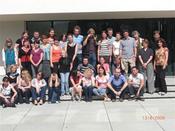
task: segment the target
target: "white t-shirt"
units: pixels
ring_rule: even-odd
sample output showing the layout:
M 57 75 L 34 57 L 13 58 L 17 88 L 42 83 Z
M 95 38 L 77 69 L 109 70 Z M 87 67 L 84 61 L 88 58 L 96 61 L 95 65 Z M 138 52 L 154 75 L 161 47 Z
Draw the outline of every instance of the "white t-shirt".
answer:
M 5 96 L 10 96 L 11 95 L 12 85 L 9 84 L 7 88 L 6 86 L 6 88 L 1 85 L 0 88 L 0 93 L 1 93 Z
M 119 55 L 120 51 L 120 41 L 115 41 L 113 42 L 114 54 L 115 56 Z
M 138 72 L 137 76 L 132 76 L 134 75 L 130 74 L 129 79 L 130 80 L 133 82 L 132 86 L 137 87 L 139 88 L 141 83 L 141 80 L 144 80 L 144 78 L 143 74 L 139 73 Z
M 95 79 L 92 75 L 91 79 L 88 79 L 84 77 L 82 79 L 83 87 L 87 87 L 92 86 L 95 80 Z

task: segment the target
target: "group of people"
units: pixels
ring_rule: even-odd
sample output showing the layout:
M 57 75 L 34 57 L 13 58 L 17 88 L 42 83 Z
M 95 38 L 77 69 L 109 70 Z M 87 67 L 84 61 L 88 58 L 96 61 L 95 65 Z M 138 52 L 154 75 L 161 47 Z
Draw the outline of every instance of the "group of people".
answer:
M 169 52 L 164 39 L 160 37 L 160 31 L 154 31 L 154 39 L 151 41 L 140 37 L 139 31 L 133 31 L 131 37 L 128 30 L 123 30 L 122 34 L 117 31 L 114 38 L 113 33 L 113 29 L 109 28 L 101 32 L 101 37 L 97 38 L 94 28 L 89 29 L 85 38 L 81 33 L 81 30 L 79 26 L 75 26 L 72 33 L 64 34 L 63 33 L 59 39 L 56 35 L 54 29 L 50 29 L 48 35 L 44 35 L 40 36 L 39 32 L 35 31 L 31 40 L 27 31 L 23 32 L 21 38 L 17 40 L 14 45 L 10 37 L 6 39 L 4 47 L 2 51 L 2 56 L 6 72 L 6 76 L 2 79 L 2 84 L 0 88 L 0 103 L 5 107 L 15 107 L 15 104 L 30 103 L 30 99 L 32 96 L 32 100 L 35 105 L 42 105 L 46 100 L 46 92 L 48 92 L 48 97 L 47 101 L 50 103 L 56 103 L 60 102 L 60 96 L 71 95 L 73 101 L 81 101 L 83 97 L 86 102 L 92 102 L 92 95 L 96 95 L 104 99 L 104 101 L 116 101 L 117 96 L 121 102 L 125 99 L 132 100 L 132 99 L 139 100 L 144 100 L 143 97 L 144 92 L 152 94 L 157 91 L 161 95 L 165 95 L 167 92 L 167 88 L 165 78 L 166 69 L 168 62 L 168 52 Z

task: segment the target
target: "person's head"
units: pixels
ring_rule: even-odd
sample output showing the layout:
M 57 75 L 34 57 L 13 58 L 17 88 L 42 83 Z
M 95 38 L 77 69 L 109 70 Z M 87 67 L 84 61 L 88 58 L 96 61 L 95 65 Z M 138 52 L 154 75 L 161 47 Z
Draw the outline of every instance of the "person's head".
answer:
M 7 87 L 9 84 L 9 78 L 8 77 L 4 77 L 2 81 L 2 83 L 3 87 Z
M 107 35 L 106 31 L 102 31 L 101 35 L 102 39 L 107 39 Z
M 28 31 L 24 31 L 22 34 L 22 38 L 26 40 L 29 38 L 29 34 Z
M 129 30 L 125 29 L 124 31 L 123 29 L 123 34 L 124 38 L 128 38 L 129 36 Z
M 140 35 L 140 33 L 136 30 L 132 32 L 132 37 L 135 37 L 133 38 L 138 39 Z
M 34 38 L 37 39 L 41 36 L 40 35 L 38 31 L 35 31 L 33 34 Z
M 148 48 L 149 47 L 149 43 L 148 39 L 144 39 L 142 42 L 143 44 L 143 48 Z
M 43 73 L 42 72 L 38 72 L 36 78 L 39 80 L 43 79 Z
M 121 59 L 119 57 L 115 57 L 114 61 L 115 59 L 114 63 L 118 65 L 122 64 L 121 63 Z
M 12 73 L 16 73 L 17 69 L 17 65 L 11 65 L 10 68 L 10 72 Z
M 121 69 L 120 68 L 116 68 L 114 72 L 114 74 L 115 78 L 119 78 L 119 77 L 121 74 Z
M 87 78 L 91 78 L 93 74 L 92 70 L 89 68 L 85 70 L 84 73 L 84 77 Z
M 111 28 L 107 28 L 107 33 L 109 37 L 112 37 L 113 35 L 113 29 Z
M 61 40 L 64 42 L 68 41 L 67 40 L 67 33 L 66 35 L 65 33 L 61 35 Z
M 51 75 L 51 79 L 54 81 L 55 81 L 59 78 L 58 77 L 57 73 L 52 73 Z
M 132 75 L 135 76 L 138 74 L 138 68 L 135 66 L 131 68 Z
M 106 75 L 106 72 L 103 66 L 100 66 L 98 69 L 99 76 L 100 75 Z
M 88 57 L 84 57 L 83 60 L 83 65 L 88 65 L 89 61 L 88 62 Z
M 116 40 L 120 40 L 121 39 L 121 35 L 120 32 L 116 32 Z
M 55 32 L 53 28 L 52 27 L 49 31 L 49 37 L 50 37 L 54 38 L 55 34 Z
M 28 70 L 24 69 L 21 71 L 21 78 L 27 82 L 31 81 L 31 79 L 32 79 L 30 74 Z
M 100 64 L 104 64 L 105 62 L 105 58 L 104 57 L 100 57 L 100 61 L 99 59 Z
M 40 42 L 39 41 L 35 41 L 34 44 L 34 48 L 37 49 L 39 48 Z
M 160 38 L 157 42 L 157 44 L 158 48 L 165 47 L 166 47 L 166 41 L 162 38 Z
M 25 40 L 23 45 L 25 48 L 29 48 L 30 46 L 30 42 L 27 40 Z
M 59 42 L 56 38 L 54 41 L 54 45 L 59 46 Z
M 153 33 L 154 40 L 156 41 L 160 39 L 160 31 L 159 30 L 155 30 Z
M 47 44 L 48 43 L 48 39 L 47 35 L 42 35 L 42 42 L 43 44 Z
M 72 34 L 68 34 L 68 37 L 67 35 L 69 43 L 72 43 L 73 41 L 73 35 Z
M 12 48 L 13 47 L 13 43 L 11 38 L 6 38 L 5 43 L 5 47 L 8 48 Z
M 91 36 L 95 36 L 95 30 L 92 28 L 90 28 L 87 33 L 91 35 Z
M 76 25 L 73 30 L 74 35 L 77 36 L 80 34 L 81 30 L 81 28 L 77 25 Z
M 58 87 L 60 83 L 60 81 L 58 77 L 57 73 L 52 73 L 49 79 L 49 86 L 51 87 L 56 86 L 54 87 Z M 54 85 L 53 86 L 53 84 L 54 84 Z

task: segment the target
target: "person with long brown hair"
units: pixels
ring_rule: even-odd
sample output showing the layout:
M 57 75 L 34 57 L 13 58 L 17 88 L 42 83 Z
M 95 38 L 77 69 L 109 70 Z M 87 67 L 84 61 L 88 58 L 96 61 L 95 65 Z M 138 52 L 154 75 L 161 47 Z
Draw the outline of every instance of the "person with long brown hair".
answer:
M 154 68 L 156 76 L 155 81 L 155 86 L 157 89 L 160 95 L 165 95 L 167 92 L 167 87 L 165 79 L 166 72 L 165 71 L 168 64 L 169 51 L 167 47 L 166 48 L 166 43 L 164 39 L 160 38 L 157 42 L 157 50 L 156 48 L 155 53 Z

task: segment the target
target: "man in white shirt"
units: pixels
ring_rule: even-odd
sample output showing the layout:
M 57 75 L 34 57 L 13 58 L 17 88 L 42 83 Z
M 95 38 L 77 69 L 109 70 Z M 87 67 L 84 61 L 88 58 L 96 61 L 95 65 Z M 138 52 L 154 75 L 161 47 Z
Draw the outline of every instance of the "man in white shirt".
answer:
M 132 72 L 129 77 L 128 83 L 129 85 L 129 89 L 131 97 L 135 96 L 133 97 L 137 100 L 145 100 L 143 99 L 142 98 L 143 94 L 144 90 L 143 92 L 144 84 L 144 76 L 140 73 L 138 71 L 137 66 L 136 68 L 135 66 L 131 68 L 131 72 Z

